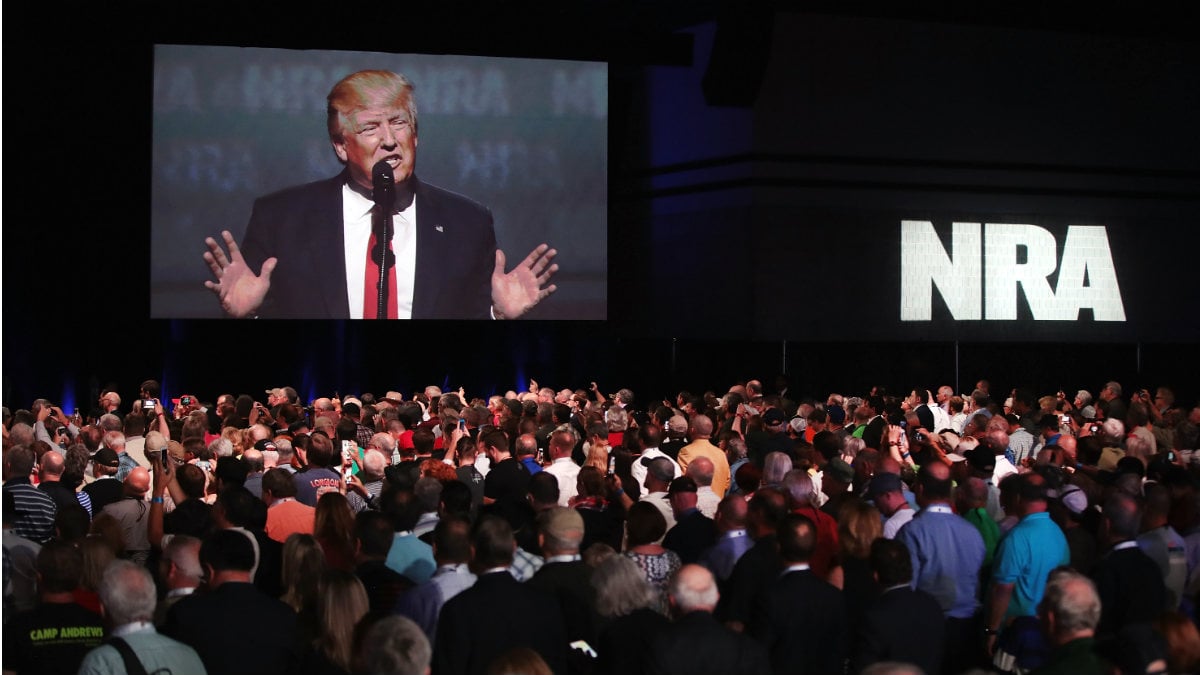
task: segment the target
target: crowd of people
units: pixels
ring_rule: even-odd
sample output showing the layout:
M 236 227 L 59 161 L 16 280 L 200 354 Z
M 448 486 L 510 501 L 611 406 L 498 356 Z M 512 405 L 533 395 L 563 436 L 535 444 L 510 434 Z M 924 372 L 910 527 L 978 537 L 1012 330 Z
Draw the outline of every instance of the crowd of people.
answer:
M 42 399 L 3 417 L 3 670 L 7 673 L 371 673 L 498 674 L 775 673 L 1191 673 L 1200 670 L 1197 593 L 1200 588 L 1200 407 L 1180 407 L 1169 387 L 1126 393 L 1113 381 L 1097 392 L 991 392 L 985 380 L 962 396 L 949 387 L 802 398 L 781 380 L 770 390 L 755 379 L 701 395 L 684 392 L 646 405 L 629 390 L 529 388 L 485 397 L 437 389 L 302 400 L 290 386 L 249 395 L 159 400 L 159 383 L 147 379 L 131 404 L 107 390 L 85 417 Z

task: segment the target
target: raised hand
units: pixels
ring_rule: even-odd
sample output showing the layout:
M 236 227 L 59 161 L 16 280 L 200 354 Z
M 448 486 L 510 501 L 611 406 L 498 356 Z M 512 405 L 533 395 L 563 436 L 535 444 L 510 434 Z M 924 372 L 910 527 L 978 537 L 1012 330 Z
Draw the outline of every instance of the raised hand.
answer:
M 542 243 L 532 251 L 510 272 L 505 272 L 505 253 L 497 248 L 495 266 L 491 279 L 493 308 L 497 319 L 515 319 L 522 315 L 556 290 L 556 285 L 546 285 L 551 277 L 558 269 L 558 265 L 550 263 L 558 251 Z
M 273 257 L 265 260 L 259 274 L 255 274 L 247 265 L 231 233 L 223 230 L 222 235 L 229 252 L 228 258 L 218 242 L 211 237 L 205 238 L 209 250 L 202 255 L 216 279 L 204 282 L 206 287 L 216 293 L 225 312 L 235 318 L 242 318 L 254 314 L 261 305 L 270 287 L 270 276 L 277 263 L 277 259 Z

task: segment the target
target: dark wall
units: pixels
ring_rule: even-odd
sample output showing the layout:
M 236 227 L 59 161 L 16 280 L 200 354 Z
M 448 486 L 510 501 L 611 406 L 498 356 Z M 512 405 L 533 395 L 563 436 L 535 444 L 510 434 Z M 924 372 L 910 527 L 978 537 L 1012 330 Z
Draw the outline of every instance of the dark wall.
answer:
M 633 4 L 585 4 L 579 9 L 501 5 L 478 7 L 469 19 L 445 8 L 406 7 L 401 29 L 383 30 L 388 17 L 346 18 L 341 9 L 307 4 L 287 11 L 221 1 L 145 14 L 97 5 L 71 13 L 46 4 L 21 29 L 46 49 L 7 68 L 3 317 L 3 403 L 14 409 L 41 395 L 78 403 L 112 381 L 127 399 L 145 376 L 162 380 L 169 394 L 255 391 L 289 384 L 306 395 L 358 389 L 413 388 L 432 382 L 480 393 L 519 387 L 530 376 L 556 386 L 630 386 L 647 395 L 679 388 L 720 390 L 736 379 L 768 377 L 785 367 L 800 390 L 813 393 L 953 382 L 968 389 L 977 377 L 1030 383 L 1040 390 L 1098 386 L 1108 379 L 1185 387 L 1198 380 L 1196 284 L 1179 280 L 1192 274 L 1197 198 L 1196 42 L 959 26 L 944 22 L 777 15 L 763 85 L 753 108 L 710 107 L 701 86 L 714 30 L 698 29 L 689 54 L 661 54 L 670 26 L 647 26 Z M 388 51 L 610 61 L 609 321 L 550 324 L 335 324 L 149 320 L 153 45 L 161 43 Z M 860 228 L 895 229 L 897 217 L 917 215 L 942 223 L 970 216 L 1039 217 L 1048 228 L 1088 221 L 1129 228 L 1120 255 L 1156 270 L 1156 278 L 1134 282 L 1134 300 L 1152 307 L 1166 334 L 1140 329 L 1096 340 L 1070 331 L 1031 343 L 962 334 L 955 368 L 954 339 L 941 329 L 889 336 L 837 321 L 846 306 L 897 297 L 887 277 L 872 265 L 836 259 L 825 269 L 820 254 L 856 244 Z

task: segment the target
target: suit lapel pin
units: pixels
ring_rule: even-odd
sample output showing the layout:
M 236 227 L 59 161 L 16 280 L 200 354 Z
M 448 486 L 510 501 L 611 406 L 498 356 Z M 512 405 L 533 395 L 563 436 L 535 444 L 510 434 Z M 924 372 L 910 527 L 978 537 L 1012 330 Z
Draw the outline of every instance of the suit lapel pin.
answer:
M 439 233 L 443 233 L 444 232 L 444 228 L 440 225 L 436 225 L 435 228 Z

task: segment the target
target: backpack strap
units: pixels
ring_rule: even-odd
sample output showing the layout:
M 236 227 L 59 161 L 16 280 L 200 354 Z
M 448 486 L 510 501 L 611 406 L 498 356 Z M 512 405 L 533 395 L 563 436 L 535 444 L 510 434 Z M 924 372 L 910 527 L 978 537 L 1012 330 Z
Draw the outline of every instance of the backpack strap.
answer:
M 106 642 L 115 648 L 120 654 L 124 662 L 125 668 L 128 675 L 147 675 L 147 672 L 129 644 L 122 637 L 113 637 Z

